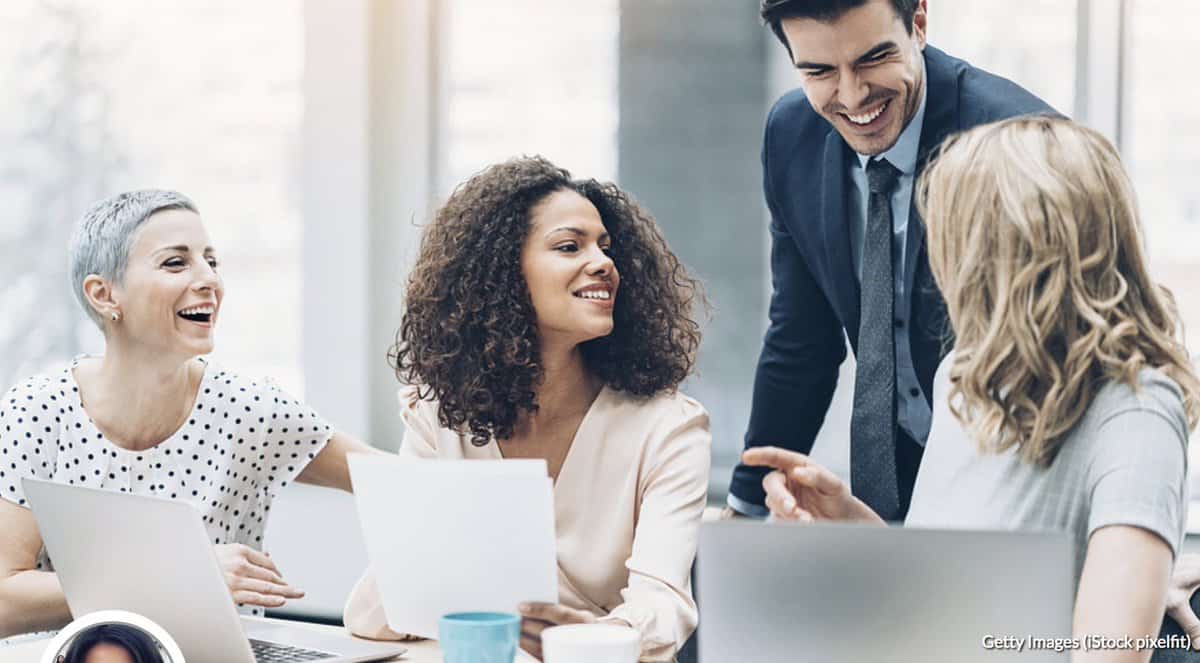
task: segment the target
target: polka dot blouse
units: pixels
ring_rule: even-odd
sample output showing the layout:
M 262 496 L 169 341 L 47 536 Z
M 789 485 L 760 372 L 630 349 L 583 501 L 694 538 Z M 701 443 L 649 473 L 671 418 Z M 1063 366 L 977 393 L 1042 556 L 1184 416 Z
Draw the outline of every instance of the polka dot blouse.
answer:
M 293 480 L 333 435 L 331 428 L 312 410 L 268 383 L 251 381 L 207 362 L 194 406 L 187 421 L 167 439 L 148 450 L 128 451 L 109 441 L 88 416 L 72 371 L 79 362 L 78 358 L 58 375 L 36 377 L 17 384 L 0 401 L 0 497 L 27 507 L 21 483 L 24 476 L 95 488 L 183 500 L 197 507 L 213 543 L 242 543 L 259 550 L 270 504 L 280 489 Z M 44 548 L 38 556 L 38 569 L 54 570 Z

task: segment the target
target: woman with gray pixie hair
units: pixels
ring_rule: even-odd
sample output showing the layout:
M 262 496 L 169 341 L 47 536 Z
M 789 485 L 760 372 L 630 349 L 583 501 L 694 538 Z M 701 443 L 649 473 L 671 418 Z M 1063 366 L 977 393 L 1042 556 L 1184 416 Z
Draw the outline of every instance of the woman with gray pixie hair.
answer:
M 280 606 L 304 593 L 286 583 L 261 545 L 267 512 L 278 491 L 293 480 L 351 491 L 346 461 L 347 452 L 375 452 L 371 447 L 331 428 L 313 411 L 268 383 L 248 379 L 200 358 L 212 352 L 224 292 L 216 255 L 194 203 L 178 192 L 147 190 L 120 194 L 96 204 L 80 219 L 69 248 L 73 294 L 105 335 L 104 356 L 77 358 L 59 374 L 31 378 L 18 383 L 0 401 L 0 449 L 4 453 L 0 484 L 0 637 L 60 627 L 72 618 L 22 490 L 22 477 L 188 501 L 201 511 L 234 601 L 255 608 Z

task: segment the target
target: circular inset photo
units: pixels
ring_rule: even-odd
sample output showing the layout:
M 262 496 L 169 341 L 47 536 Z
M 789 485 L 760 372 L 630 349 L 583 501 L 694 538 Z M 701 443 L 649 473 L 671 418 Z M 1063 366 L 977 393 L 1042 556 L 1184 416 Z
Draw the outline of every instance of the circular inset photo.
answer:
M 166 631 L 145 617 L 124 611 L 101 611 L 91 613 L 73 621 L 54 638 L 42 659 L 43 663 L 186 663 L 177 645 Z

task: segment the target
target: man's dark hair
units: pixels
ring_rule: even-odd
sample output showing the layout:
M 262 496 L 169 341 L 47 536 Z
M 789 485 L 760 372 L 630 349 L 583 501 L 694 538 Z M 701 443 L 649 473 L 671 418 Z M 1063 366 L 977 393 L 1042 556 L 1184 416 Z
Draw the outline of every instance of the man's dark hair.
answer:
M 761 0 L 760 15 L 783 45 L 791 52 L 790 46 L 781 27 L 782 20 L 790 18 L 806 18 L 826 22 L 831 22 L 836 20 L 848 11 L 866 4 L 869 0 Z M 913 27 L 913 19 L 920 0 L 890 0 L 894 10 L 911 35 Z

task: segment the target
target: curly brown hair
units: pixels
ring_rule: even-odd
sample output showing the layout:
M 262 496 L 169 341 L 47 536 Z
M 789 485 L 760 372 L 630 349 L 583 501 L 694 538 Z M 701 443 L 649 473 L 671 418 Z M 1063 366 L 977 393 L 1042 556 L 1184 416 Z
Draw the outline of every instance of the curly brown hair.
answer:
M 476 446 L 511 437 L 519 415 L 538 411 L 536 393 L 543 377 L 536 316 L 521 266 L 521 252 L 531 224 L 531 209 L 551 193 L 563 190 L 575 191 L 594 204 L 611 238 L 610 256 L 621 277 L 621 295 L 614 304 L 612 333 L 580 344 L 587 370 L 610 388 L 644 398 L 674 390 L 692 372 L 701 335 L 698 323 L 691 318 L 693 303 L 706 301 L 698 283 L 669 249 L 651 214 L 613 183 L 571 179 L 570 173 L 539 156 L 517 158 L 487 168 L 457 187 L 424 230 L 418 259 L 407 281 L 406 310 L 388 359 L 402 383 L 416 385 L 420 399 L 437 399 L 440 425 L 467 434 Z

